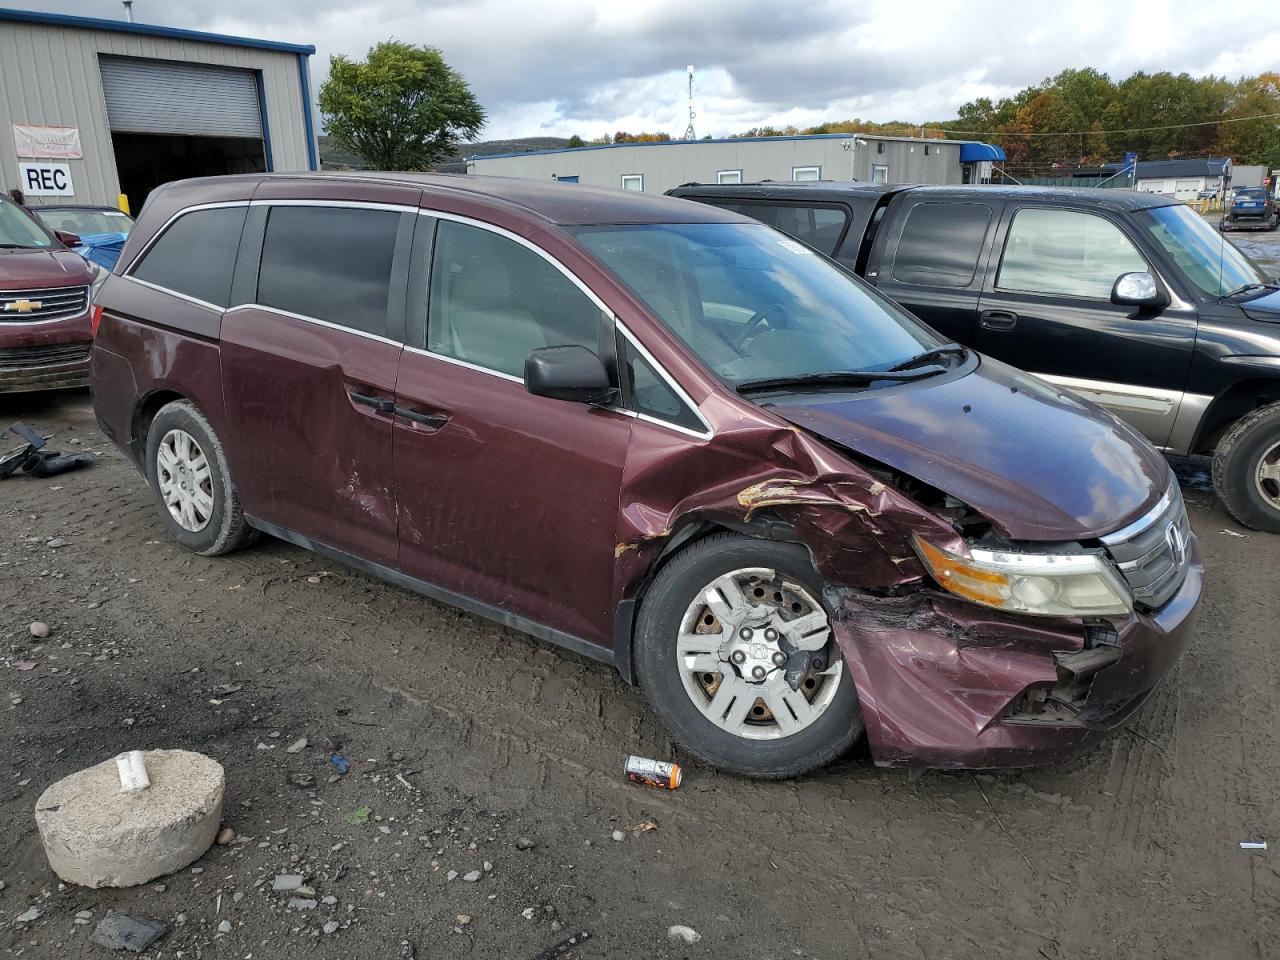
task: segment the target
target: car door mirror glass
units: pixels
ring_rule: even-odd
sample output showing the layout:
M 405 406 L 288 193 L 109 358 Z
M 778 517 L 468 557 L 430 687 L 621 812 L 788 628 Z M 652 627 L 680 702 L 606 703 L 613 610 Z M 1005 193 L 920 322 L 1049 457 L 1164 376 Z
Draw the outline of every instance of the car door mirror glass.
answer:
M 601 359 L 593 350 L 581 345 L 572 344 L 543 347 L 533 350 L 526 359 L 524 373 L 525 384 L 529 394 L 573 402 L 598 404 L 613 402 L 618 394 Z
M 1118 277 L 1113 286 L 1111 298 L 1113 303 L 1121 305 L 1146 306 L 1159 305 L 1164 301 L 1156 280 L 1152 274 L 1145 272 L 1129 272 Z

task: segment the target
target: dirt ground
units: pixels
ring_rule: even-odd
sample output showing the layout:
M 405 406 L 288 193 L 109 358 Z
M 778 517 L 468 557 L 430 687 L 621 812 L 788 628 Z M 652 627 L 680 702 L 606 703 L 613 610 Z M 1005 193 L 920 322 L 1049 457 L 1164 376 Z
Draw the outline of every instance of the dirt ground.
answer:
M 674 750 L 639 695 L 604 667 L 270 540 L 228 558 L 198 559 L 169 541 L 140 475 L 97 433 L 86 394 L 0 400 L 0 423 L 20 418 L 57 437 L 54 446 L 102 453 L 93 469 L 50 480 L 8 479 L 0 493 L 0 957 L 73 958 L 107 955 L 88 938 L 108 908 L 163 922 L 172 929 L 147 955 L 168 958 L 496 958 L 530 960 L 581 929 L 593 936 L 570 955 L 582 958 L 1048 958 L 1192 958 L 1280 960 L 1280 713 L 1277 708 L 1280 539 L 1240 529 L 1215 501 L 1201 460 L 1177 463 L 1209 573 L 1196 637 L 1176 673 L 1119 735 L 1082 759 L 1054 769 L 999 776 L 878 770 L 856 753 L 819 774 L 788 783 L 752 783 L 690 763 L 684 788 L 664 793 L 626 783 L 620 772 L 629 752 L 666 759 Z M 224 764 L 229 785 L 223 819 L 239 836 L 158 885 L 99 891 L 61 886 L 44 861 L 31 812 L 50 782 L 130 748 L 199 749 Z M 322 903 L 302 912 L 269 887 L 276 873 L 304 873 Z M 690 925 L 702 938 L 691 946 L 667 939 L 669 925 Z M 31 620 L 54 628 L 43 643 L 29 638 Z M 351 772 L 338 778 L 327 753 L 348 757 Z M 1241 840 L 1271 840 L 1269 851 L 1240 850 Z

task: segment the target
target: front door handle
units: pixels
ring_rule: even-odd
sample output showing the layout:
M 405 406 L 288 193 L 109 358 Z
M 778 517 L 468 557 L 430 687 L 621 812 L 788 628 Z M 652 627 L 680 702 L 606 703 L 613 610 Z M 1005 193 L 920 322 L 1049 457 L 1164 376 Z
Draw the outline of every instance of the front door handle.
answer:
M 356 403 L 374 408 L 378 413 L 392 414 L 396 408 L 393 400 L 362 394 L 348 387 L 347 392 L 351 400 Z
M 395 414 L 417 423 L 437 429 L 442 427 L 448 422 L 449 416 L 442 414 L 430 414 L 417 412 L 401 406 L 394 406 Z
M 983 311 L 980 316 L 980 323 L 983 328 L 998 331 L 1006 331 L 1014 329 L 1017 323 L 1018 317 L 1015 313 L 1004 311 Z

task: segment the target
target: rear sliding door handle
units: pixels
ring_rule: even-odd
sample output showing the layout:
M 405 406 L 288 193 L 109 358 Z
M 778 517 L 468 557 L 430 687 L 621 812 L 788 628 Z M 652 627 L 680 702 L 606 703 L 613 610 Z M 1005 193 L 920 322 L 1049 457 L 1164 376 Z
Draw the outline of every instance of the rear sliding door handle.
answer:
M 363 394 L 351 389 L 347 389 L 348 395 L 353 402 L 374 408 L 377 412 L 389 414 L 395 412 L 395 405 L 393 400 Z
M 980 325 L 987 329 L 999 331 L 1007 331 L 1015 328 L 1018 318 L 1015 313 L 1004 311 L 983 311 L 980 316 Z
M 417 412 L 401 406 L 394 406 L 394 413 L 416 423 L 435 428 L 442 428 L 447 422 L 449 417 L 442 414 L 429 414 Z

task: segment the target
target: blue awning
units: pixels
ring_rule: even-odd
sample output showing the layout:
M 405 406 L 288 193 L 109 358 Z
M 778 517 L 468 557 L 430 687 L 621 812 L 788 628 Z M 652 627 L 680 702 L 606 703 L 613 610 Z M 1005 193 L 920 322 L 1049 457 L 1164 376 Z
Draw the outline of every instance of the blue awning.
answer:
M 961 145 L 960 160 L 963 163 L 989 161 L 998 161 L 1002 162 L 1006 160 L 1006 155 L 1000 147 L 986 143 L 976 142 L 966 142 Z

